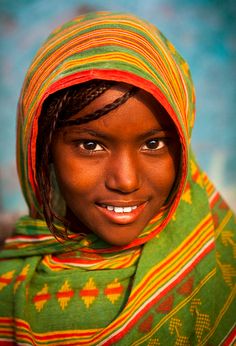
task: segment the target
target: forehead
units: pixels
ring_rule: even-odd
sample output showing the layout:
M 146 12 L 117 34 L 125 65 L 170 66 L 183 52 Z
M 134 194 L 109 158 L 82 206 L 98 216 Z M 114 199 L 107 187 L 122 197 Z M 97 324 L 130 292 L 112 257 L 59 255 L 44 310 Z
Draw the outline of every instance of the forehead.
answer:
M 89 122 L 89 125 L 103 125 L 106 129 L 113 125 L 122 130 L 125 123 L 129 123 L 130 128 L 134 128 L 141 124 L 143 128 L 153 126 L 163 128 L 174 129 L 174 125 L 168 113 L 152 95 L 141 89 L 139 89 L 137 93 L 131 96 L 127 101 L 97 120 Z M 121 83 L 115 86 L 114 86 L 101 95 L 79 112 L 71 117 L 70 120 L 78 119 L 93 113 L 114 102 L 128 91 L 131 87 L 129 84 Z

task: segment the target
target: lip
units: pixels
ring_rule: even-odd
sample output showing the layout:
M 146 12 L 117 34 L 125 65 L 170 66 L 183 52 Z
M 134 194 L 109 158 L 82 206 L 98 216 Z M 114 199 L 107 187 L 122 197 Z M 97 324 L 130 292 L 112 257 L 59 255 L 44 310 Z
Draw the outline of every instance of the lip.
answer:
M 107 219 L 113 223 L 119 224 L 122 225 L 129 224 L 135 222 L 143 211 L 146 206 L 147 202 L 147 201 L 143 202 L 137 201 L 131 201 L 127 202 L 123 201 L 117 201 L 111 200 L 113 201 L 105 201 L 95 205 L 98 209 Z M 116 213 L 116 212 L 108 210 L 104 205 L 110 205 L 120 207 L 127 207 L 136 206 L 138 207 L 130 212 Z
M 129 207 L 134 206 L 136 205 L 137 207 L 147 202 L 146 200 L 132 200 L 128 201 L 122 200 L 102 200 L 96 203 L 96 204 L 101 206 L 104 205 L 110 205 L 120 207 Z

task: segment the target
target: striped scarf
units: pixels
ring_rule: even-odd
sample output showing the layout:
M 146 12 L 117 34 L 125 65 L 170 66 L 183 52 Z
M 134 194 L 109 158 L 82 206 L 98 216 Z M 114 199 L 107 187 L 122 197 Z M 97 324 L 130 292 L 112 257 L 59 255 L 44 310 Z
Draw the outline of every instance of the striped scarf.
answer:
M 19 101 L 17 135 L 17 160 L 20 182 L 31 216 L 26 216 L 17 221 L 15 234 L 6 241 L 0 255 L 0 341 L 5 345 L 94 345 L 232 345 L 236 336 L 234 327 L 235 315 L 235 282 L 236 270 L 233 266 L 235 259 L 235 220 L 231 211 L 197 163 L 191 149 L 190 139 L 195 113 L 195 96 L 189 69 L 187 64 L 167 39 L 153 25 L 131 15 L 101 12 L 78 17 L 57 29 L 52 33 L 38 52 L 31 65 L 26 76 Z M 44 100 L 55 91 L 94 79 L 102 79 L 126 82 L 150 92 L 167 111 L 178 129 L 182 150 L 181 172 L 174 200 L 151 221 L 136 240 L 124 247 L 115 247 L 105 243 L 94 234 L 82 237 L 70 233 L 70 240 L 58 242 L 47 229 L 40 203 L 36 175 L 36 146 L 38 127 L 38 120 Z M 37 219 L 35 215 L 41 215 L 43 219 Z

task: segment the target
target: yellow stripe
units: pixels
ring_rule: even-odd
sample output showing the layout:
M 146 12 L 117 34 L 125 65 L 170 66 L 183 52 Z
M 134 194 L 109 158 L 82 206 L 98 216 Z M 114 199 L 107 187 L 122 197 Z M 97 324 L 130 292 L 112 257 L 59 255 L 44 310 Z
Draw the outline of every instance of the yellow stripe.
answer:
M 229 210 L 222 221 L 217 228 L 215 232 L 215 235 L 216 239 L 217 239 L 222 231 L 225 227 L 228 222 L 230 221 L 231 217 L 233 217 L 233 212 L 230 210 Z
M 16 336 L 17 338 L 19 332 L 20 334 L 20 339 L 24 339 L 28 341 L 28 336 L 30 335 L 33 340 L 37 342 L 37 345 L 43 344 L 44 345 L 45 344 L 45 340 L 40 340 L 42 337 L 45 338 L 48 336 L 50 337 L 50 340 L 49 344 L 54 341 L 51 338 L 54 334 L 56 336 L 54 340 L 59 340 L 58 339 L 58 335 L 60 334 L 60 331 L 51 332 L 43 333 L 37 333 L 32 331 L 29 325 L 29 323 L 24 320 L 17 318 L 15 319 L 16 323 Z M 79 338 L 77 337 L 81 338 L 80 333 L 80 331 L 74 330 L 71 330 L 67 331 L 61 331 L 61 332 L 65 338 L 69 338 L 70 342 L 74 339 L 76 340 Z M 87 333 L 91 335 L 92 333 L 92 337 L 97 333 L 103 330 L 103 328 L 99 328 L 97 329 L 85 330 L 81 331 L 82 334 Z M 71 334 L 74 334 L 75 332 L 78 336 L 75 336 L 72 338 Z M 91 337 L 85 336 L 85 338 L 90 340 L 92 338 Z M 24 326 L 18 326 L 18 324 L 21 324 L 22 322 Z
M 157 290 L 157 281 L 161 281 L 158 283 L 158 287 L 162 286 L 173 278 L 174 278 L 177 273 L 178 273 L 180 266 L 179 267 L 179 262 L 181 262 L 182 258 L 182 257 L 178 259 L 173 263 L 169 264 L 168 267 L 163 268 L 158 274 L 158 278 L 157 280 L 157 276 L 152 280 L 148 281 L 148 288 L 145 284 L 139 295 L 136 295 L 132 303 L 132 305 L 130 305 L 130 314 L 135 313 L 136 310 L 143 305 L 143 301 L 144 302 L 154 294 Z M 197 254 L 201 247 L 200 246 L 196 248 L 194 252 L 191 252 L 191 248 L 189 251 L 187 258 L 183 259 L 185 260 L 183 264 L 181 264 L 181 267 L 184 267 L 190 260 L 193 256 Z M 212 237 L 210 236 L 207 238 L 209 239 Z M 172 272 L 173 268 L 175 270 Z M 135 294 L 134 292 L 132 296 Z
M 199 345 L 205 345 L 206 343 L 213 334 L 217 328 L 226 311 L 227 311 L 232 302 L 233 302 L 236 295 L 236 284 L 230 293 L 224 305 L 220 311 L 220 312 L 217 318 L 213 327 L 210 332 L 205 338 Z
M 210 214 L 207 214 L 205 218 L 202 220 L 201 221 L 190 234 L 171 254 L 160 263 L 159 263 L 148 273 L 143 277 L 143 281 L 145 281 L 147 280 L 149 276 L 153 277 L 153 272 L 155 272 L 158 268 L 159 267 L 163 265 L 163 263 L 168 262 L 171 257 L 177 255 L 177 258 L 181 257 L 180 248 L 184 247 L 185 248 L 192 246 L 192 243 L 187 246 L 186 244 L 187 244 L 192 237 L 193 237 L 193 245 L 196 240 L 194 236 L 206 221 L 210 222 L 211 216 Z M 136 288 L 138 291 L 141 285 L 142 287 L 142 282 L 136 287 Z M 204 232 L 201 232 L 203 233 L 199 236 L 203 236 Z
M 160 327 L 162 327 L 162 325 L 174 315 L 188 303 L 200 290 L 216 273 L 216 269 L 215 268 L 205 276 L 203 280 L 200 281 L 200 283 L 194 290 L 187 298 L 183 300 L 164 317 L 152 330 L 152 331 L 136 342 L 131 344 L 133 345 L 132 346 L 140 345 L 142 343 L 147 340 L 155 334 Z

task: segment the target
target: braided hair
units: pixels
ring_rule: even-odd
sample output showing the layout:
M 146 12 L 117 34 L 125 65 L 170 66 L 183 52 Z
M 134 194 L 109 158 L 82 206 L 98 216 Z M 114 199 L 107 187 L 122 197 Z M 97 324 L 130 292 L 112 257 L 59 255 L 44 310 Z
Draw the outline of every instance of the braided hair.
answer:
M 83 124 L 97 119 L 123 104 L 134 94 L 137 92 L 138 88 L 133 87 L 113 102 L 94 112 L 76 120 L 69 119 L 78 113 L 98 97 L 113 86 L 119 84 L 118 82 L 99 80 L 93 80 L 88 82 L 72 86 L 58 91 L 48 97 L 44 102 L 38 124 L 38 131 L 36 151 L 36 166 L 38 187 L 44 216 L 46 222 L 49 229 L 56 238 L 68 239 L 68 234 L 69 222 L 62 216 L 54 210 L 53 203 L 53 188 L 51 178 L 51 147 L 53 135 L 56 129 L 67 126 Z M 55 223 L 59 223 L 63 227 L 59 227 Z

